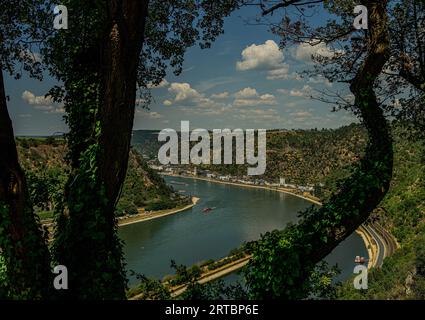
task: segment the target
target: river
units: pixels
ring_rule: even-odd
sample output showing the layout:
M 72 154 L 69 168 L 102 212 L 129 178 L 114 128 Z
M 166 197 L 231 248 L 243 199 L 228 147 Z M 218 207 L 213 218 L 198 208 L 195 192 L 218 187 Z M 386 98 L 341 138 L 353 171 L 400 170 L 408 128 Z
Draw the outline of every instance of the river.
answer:
M 238 247 L 244 242 L 258 239 L 262 233 L 276 229 L 283 229 L 288 222 L 296 222 L 298 218 L 298 212 L 312 205 L 309 201 L 287 194 L 263 189 L 247 188 L 204 181 L 187 178 L 165 177 L 167 183 L 177 182 L 185 184 L 172 184 L 175 189 L 201 198 L 197 205 L 187 211 L 159 218 L 125 226 L 119 228 L 119 236 L 125 242 L 124 251 L 128 270 L 133 270 L 144 275 L 162 279 L 165 275 L 174 273 L 170 266 L 170 260 L 174 259 L 177 263 L 189 266 L 195 263 L 211 259 L 216 259 L 226 256 L 231 249 Z M 354 259 L 356 255 L 367 257 L 367 250 L 360 236 L 353 234 L 337 247 L 326 259 L 332 265 L 337 264 L 341 271 L 339 279 L 345 279 L 352 275 L 355 264 Z M 205 213 L 201 210 L 206 207 L 214 207 L 212 211 Z M 129 277 L 130 285 L 135 283 L 135 277 Z

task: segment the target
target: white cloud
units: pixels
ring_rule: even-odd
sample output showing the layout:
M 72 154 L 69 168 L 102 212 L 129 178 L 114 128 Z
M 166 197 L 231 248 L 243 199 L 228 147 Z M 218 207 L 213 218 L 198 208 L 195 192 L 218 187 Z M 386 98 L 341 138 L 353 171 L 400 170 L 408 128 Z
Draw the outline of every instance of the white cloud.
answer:
M 192 111 L 195 108 L 200 108 L 204 110 L 201 112 L 207 112 L 207 109 L 216 109 L 224 107 L 225 105 L 224 103 L 215 101 L 212 99 L 207 97 L 191 87 L 189 83 L 172 83 L 168 89 L 170 93 L 174 94 L 174 99 L 169 99 L 164 101 L 163 104 L 167 106 L 175 105 L 187 107 L 192 107 Z
M 270 70 L 268 71 L 267 78 L 269 80 L 285 79 L 289 79 L 290 77 L 289 70 L 289 66 L 286 64 L 282 64 L 282 66 L 276 69 Z
M 249 87 L 247 87 L 235 93 L 235 97 L 238 98 L 249 98 L 258 97 L 258 93 L 256 89 Z
M 173 104 L 172 101 L 171 101 L 167 99 L 168 100 L 164 100 L 163 102 L 164 106 L 171 106 Z
M 271 80 L 282 79 L 288 79 L 289 75 L 289 65 L 283 62 L 284 58 L 284 54 L 273 40 L 268 40 L 263 44 L 257 45 L 253 44 L 242 51 L 242 61 L 237 61 L 236 68 L 238 71 L 257 70 L 263 70 L 267 71 L 267 79 Z
M 173 103 L 180 102 L 189 102 L 200 99 L 203 96 L 195 90 L 196 89 L 191 88 L 190 84 L 186 83 L 172 83 L 169 88 L 168 91 L 171 93 L 175 94 L 175 95 Z
M 289 115 L 296 117 L 310 117 L 313 115 L 310 112 L 306 111 L 302 111 L 298 112 L 292 113 Z
M 22 94 L 22 99 L 37 110 L 44 111 L 42 112 L 49 113 L 64 113 L 65 111 L 63 107 L 64 106 L 56 106 L 53 101 L 53 99 L 49 96 L 37 96 L 33 93 L 27 90 L 25 90 Z
M 191 115 L 212 116 L 222 115 L 230 111 L 230 106 L 228 105 L 225 105 L 221 106 L 216 106 L 208 108 L 183 107 L 181 109 L 182 111 Z
M 299 44 L 293 52 L 293 55 L 295 59 L 309 63 L 314 63 L 312 58 L 317 56 L 329 58 L 333 57 L 336 54 L 341 52 L 339 51 L 335 51 L 330 48 L 324 43 L 317 40 L 308 41 L 310 42 Z
M 293 108 L 298 107 L 304 104 L 303 100 L 299 100 L 295 101 L 290 101 L 292 102 L 285 103 L 285 107 L 289 108 Z
M 234 118 L 240 120 L 258 122 L 263 123 L 261 122 L 267 121 L 268 123 L 273 122 L 282 122 L 283 120 L 279 113 L 274 109 L 241 109 L 236 113 L 234 114 Z
M 140 116 L 149 119 L 158 119 L 163 118 L 163 115 L 157 112 L 151 111 L 149 111 L 145 109 L 136 109 L 136 114 Z
M 149 112 L 148 114 L 148 118 L 153 119 L 158 119 L 163 117 L 162 115 L 157 112 Z
M 22 94 L 22 99 L 28 103 L 28 104 L 38 106 L 47 106 L 52 104 L 53 102 L 54 101 L 50 98 L 52 97 L 39 96 L 35 96 L 32 92 L 25 90 Z
M 212 94 L 210 98 L 213 99 L 225 99 L 229 97 L 229 92 L 225 91 L 227 92 L 224 92 L 216 94 Z
M 233 105 L 238 107 L 243 106 L 253 106 L 272 105 L 276 105 L 277 103 L 274 95 L 270 94 L 266 94 L 260 95 L 255 88 L 248 87 L 239 91 L 234 94 L 235 98 Z
M 284 89 L 278 89 L 277 91 L 280 93 L 294 97 L 303 97 L 307 98 L 311 97 L 312 93 L 312 88 L 308 85 L 304 85 L 303 88 L 299 89 L 290 89 L 292 90 Z
M 332 87 L 333 85 L 329 80 L 322 75 L 318 75 L 317 77 L 310 77 L 307 81 L 307 83 L 318 84 L 322 84 L 328 87 Z
M 289 94 L 289 90 L 287 89 L 277 89 L 276 91 L 284 95 L 288 95 Z
M 63 106 L 59 106 L 59 107 L 54 108 L 48 113 L 61 114 L 65 113 L 65 108 Z
M 282 63 L 283 59 L 283 54 L 280 50 L 277 44 L 272 40 L 267 40 L 264 44 L 258 45 L 253 44 L 242 51 L 242 61 L 238 61 L 236 65 L 237 69 L 241 71 L 257 69 L 273 69 L 277 66 Z
M 223 86 L 232 83 L 238 82 L 241 80 L 235 77 L 223 76 L 222 77 L 218 77 L 200 81 L 198 85 L 196 86 L 197 90 L 202 92 L 207 91 L 214 88 L 218 86 Z
M 303 122 L 307 119 L 312 117 L 313 116 L 310 112 L 306 111 L 301 111 L 297 112 L 291 113 L 290 114 L 293 118 L 293 120 L 299 122 Z
M 355 100 L 355 96 L 351 93 L 346 94 L 344 97 L 340 98 L 347 104 L 354 104 Z

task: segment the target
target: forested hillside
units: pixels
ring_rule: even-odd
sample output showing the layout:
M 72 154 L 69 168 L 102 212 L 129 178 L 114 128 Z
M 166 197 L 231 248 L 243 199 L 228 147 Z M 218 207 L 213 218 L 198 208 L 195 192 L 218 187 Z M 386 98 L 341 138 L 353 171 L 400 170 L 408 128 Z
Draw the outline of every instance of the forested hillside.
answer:
M 65 160 L 67 149 L 63 140 L 56 138 L 17 138 L 17 146 L 21 163 L 26 172 L 32 201 L 36 205 L 38 214 L 43 218 L 47 218 L 52 217 L 55 208 L 60 202 L 62 198 L 69 168 Z M 131 149 L 129 160 L 129 167 L 123 188 L 121 197 L 116 210 L 116 215 L 133 214 L 137 213 L 137 208 L 144 207 L 148 210 L 153 207 L 164 208 L 172 208 L 182 203 L 174 195 L 173 191 L 158 174 L 149 168 L 146 163 L 137 151 Z
M 425 285 L 425 148 L 419 134 L 404 126 L 392 124 L 392 132 L 394 143 L 394 162 L 393 177 L 389 191 L 379 206 L 372 214 L 371 219 L 376 220 L 396 237 L 401 247 L 393 255 L 385 260 L 382 268 L 372 270 L 369 275 L 369 290 L 360 291 L 353 288 L 352 279 L 343 285 L 338 292 L 339 299 L 424 299 Z M 279 131 L 267 133 L 267 161 L 266 178 L 275 181 L 280 176 L 295 183 L 310 184 L 324 183 L 320 197 L 325 200 L 332 192 L 338 191 L 338 183 L 350 174 L 350 168 L 362 154 L 367 137 L 363 127 L 355 124 L 335 130 Z M 209 166 L 209 169 L 218 169 L 219 173 L 238 174 L 242 168 L 234 166 L 233 171 L 227 170 L 228 166 Z
M 158 141 L 158 136 L 159 130 L 135 130 L 132 135 L 132 139 L 131 143 L 134 148 L 145 157 L 151 159 L 156 159 L 157 157 L 158 151 L 161 145 Z
M 373 219 L 379 219 L 380 223 L 397 238 L 400 247 L 393 256 L 385 259 L 382 268 L 372 270 L 369 274 L 369 289 L 361 291 L 353 289 L 352 281 L 348 281 L 339 292 L 339 299 L 425 299 L 425 160 L 425 149 L 423 141 L 407 138 L 413 134 L 408 130 L 398 127 L 393 130 L 394 146 L 394 168 L 391 186 L 387 195 L 372 215 Z
M 285 178 L 287 183 L 302 184 L 314 184 L 327 183 L 330 175 L 335 176 L 339 175 L 362 155 L 363 149 L 366 143 L 366 134 L 364 129 L 360 125 L 354 124 L 336 129 L 288 130 L 275 130 L 267 132 L 267 167 L 264 175 L 260 177 L 269 181 L 279 182 L 280 177 Z M 246 166 L 242 165 L 210 165 L 203 168 L 219 172 L 219 173 L 240 176 L 246 175 Z
M 270 182 L 279 182 L 280 178 L 285 178 L 286 183 L 303 185 L 310 184 L 316 186 L 316 191 L 320 190 L 320 197 L 329 196 L 329 191 L 335 189 L 335 181 L 348 175 L 350 166 L 362 156 L 366 141 L 366 131 L 361 125 L 352 124 L 337 129 L 285 130 L 268 130 L 267 135 L 267 166 L 264 175 L 252 178 L 264 179 Z M 133 132 L 133 140 L 134 148 L 151 160 L 157 159 L 158 151 L 162 144 L 157 139 L 158 131 L 139 130 Z M 199 165 L 200 169 L 213 171 L 219 174 L 243 177 L 247 172 L 247 165 L 238 165 L 234 164 L 218 165 Z M 191 142 L 192 146 L 197 142 Z M 320 184 L 325 188 L 319 188 Z
M 425 147 L 420 140 L 410 139 L 412 132 L 403 127 L 393 126 L 394 149 L 395 159 L 393 178 L 388 194 L 372 215 L 372 219 L 378 219 L 382 225 L 396 237 L 401 247 L 394 255 L 386 259 L 382 268 L 372 270 L 369 275 L 369 290 L 361 291 L 354 289 L 350 279 L 338 289 L 338 299 L 423 299 L 425 290 L 425 239 L 423 235 L 425 230 Z M 267 180 L 275 181 L 280 177 L 285 177 L 287 181 L 305 184 L 324 184 L 323 199 L 337 189 L 338 181 L 348 175 L 350 166 L 361 156 L 366 140 L 366 135 L 361 125 L 352 125 L 334 130 L 318 130 L 272 131 L 267 134 L 267 168 L 265 176 Z M 66 147 L 61 139 L 40 139 L 18 138 L 18 146 L 21 162 L 27 173 L 32 197 L 42 217 L 49 216 L 60 199 L 68 168 L 64 161 Z M 150 169 L 137 151 L 131 150 L 128 173 L 116 214 L 136 213 L 138 208 L 160 203 L 170 206 L 176 206 L 176 200 L 172 200 L 173 193 L 160 176 Z M 144 138 L 136 143 L 139 150 L 146 150 L 152 157 L 157 151 L 156 135 L 146 130 Z M 227 174 L 242 175 L 246 170 L 246 166 L 203 166 L 203 168 Z M 142 142 L 147 143 L 145 149 Z
M 424 299 L 425 285 L 425 160 L 425 148 L 422 140 L 415 138 L 415 132 L 402 126 L 393 124 L 392 129 L 394 144 L 394 164 L 393 177 L 389 191 L 380 205 L 373 213 L 371 218 L 376 220 L 398 239 L 400 247 L 393 256 L 386 259 L 382 268 L 372 270 L 369 275 L 369 290 L 360 291 L 354 289 L 351 279 L 338 289 L 338 299 Z M 264 177 L 270 181 L 278 181 L 279 177 L 284 177 L 287 182 L 306 184 L 323 184 L 322 200 L 338 189 L 338 182 L 350 175 L 350 168 L 362 155 L 367 136 L 361 125 L 352 124 L 335 130 L 275 130 L 267 133 L 267 168 Z M 246 166 L 240 165 L 205 165 L 201 168 L 225 174 L 242 176 L 246 174 Z M 145 140 L 150 140 L 147 150 L 153 155 L 158 144 L 152 139 L 156 136 L 145 133 Z

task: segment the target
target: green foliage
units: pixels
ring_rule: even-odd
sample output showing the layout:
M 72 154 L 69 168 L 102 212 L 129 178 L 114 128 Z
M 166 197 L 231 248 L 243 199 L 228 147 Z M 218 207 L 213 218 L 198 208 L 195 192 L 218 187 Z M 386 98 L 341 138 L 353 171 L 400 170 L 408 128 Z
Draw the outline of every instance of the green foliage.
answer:
M 0 173 L 2 188 L 0 203 L 0 250 L 2 258 L 2 279 L 0 294 L 9 299 L 38 299 L 50 297 L 50 273 L 49 254 L 46 243 L 34 214 L 31 204 L 27 197 L 25 178 L 14 155 L 15 151 L 15 145 L 13 139 L 13 131 L 7 109 L 7 102 L 8 98 L 5 94 L 5 88 L 1 87 L 1 93 L 1 147 L 3 160 L 0 165 Z M 26 0 L 18 1 L 13 0 L 0 2 L 0 61 L 1 83 L 3 87 L 3 73 L 7 73 L 19 80 L 25 71 L 30 77 L 42 79 L 42 68 L 37 52 L 42 44 L 42 29 L 46 26 L 48 1 L 40 0 Z M 13 188 L 20 184 L 18 188 L 13 193 L 6 190 L 13 179 L 15 179 Z
M 168 287 L 166 286 L 160 281 L 156 279 L 152 279 L 140 274 L 135 274 L 139 282 L 137 287 L 130 289 L 127 293 L 127 297 L 131 298 L 136 295 L 141 295 L 141 298 L 145 299 L 154 300 L 170 300 L 171 296 Z
M 284 130 L 268 130 L 267 135 L 267 164 L 265 174 L 260 178 L 273 182 L 279 182 L 280 177 L 285 178 L 287 183 L 304 185 L 309 184 L 316 185 L 318 190 L 320 184 L 325 184 L 321 191 L 323 196 L 328 196 L 339 189 L 334 182 L 348 177 L 351 173 L 350 168 L 364 153 L 367 140 L 367 133 L 364 126 L 356 123 L 336 129 Z M 134 132 L 133 140 L 134 146 L 143 155 L 152 159 L 156 159 L 161 143 L 157 141 L 156 131 L 139 130 Z M 246 176 L 247 165 L 212 165 L 199 165 L 200 169 L 210 170 L 221 175 Z M 237 149 L 234 147 L 234 154 Z
M 401 246 L 394 255 L 385 259 L 383 266 L 379 269 L 373 269 L 369 274 L 369 289 L 365 291 L 354 290 L 352 280 L 348 280 L 338 291 L 337 299 L 422 299 L 425 291 L 423 270 L 425 241 L 424 234 L 425 229 L 423 218 L 425 207 L 425 194 L 424 190 L 425 164 L 423 160 L 424 144 L 421 136 L 416 134 L 410 125 L 393 125 L 394 149 L 394 173 L 390 188 L 386 196 L 380 204 L 379 213 L 375 218 L 379 218 L 381 224 L 394 235 L 395 235 Z
M 383 223 L 399 241 L 403 241 L 414 236 L 423 218 L 425 210 L 425 164 L 424 160 L 425 148 L 424 140 L 419 135 L 415 134 L 415 130 L 403 124 L 404 125 L 395 125 L 393 130 L 395 154 L 394 160 L 395 166 L 391 186 L 388 194 L 383 200 L 381 206 L 384 210 Z
M 416 273 L 421 276 L 425 278 L 425 235 L 421 236 L 423 237 L 419 237 L 418 241 L 416 241 L 414 247 L 416 255 L 415 259 Z
M 7 289 L 5 285 L 6 284 L 7 276 L 7 269 L 4 258 L 0 254 L 0 299 L 6 299 L 7 297 L 6 292 L 7 294 Z
M 41 299 L 51 297 L 51 288 L 49 284 L 52 278 L 49 267 L 49 260 L 50 256 L 47 248 L 45 235 L 43 236 L 42 231 L 39 227 L 38 220 L 34 218 L 32 208 L 27 204 L 22 215 L 22 223 L 26 228 L 27 233 L 23 239 L 17 242 L 12 236 L 12 224 L 8 206 L 0 202 L 0 246 L 1 250 L 0 273 L 1 282 L 0 287 L 0 294 L 4 295 L 7 299 Z M 20 258 L 23 251 L 26 259 L 33 262 L 30 268 L 24 264 L 25 260 Z
M 63 205 L 63 194 L 66 182 L 70 169 L 65 160 L 67 149 L 64 140 L 56 140 L 25 138 L 17 138 L 17 148 L 21 162 L 26 172 L 29 194 L 36 211 L 42 220 L 53 217 L 55 210 Z M 166 184 L 162 177 L 149 167 L 146 162 L 135 149 L 131 149 L 129 157 L 129 162 L 127 174 L 116 210 L 116 217 L 128 214 L 138 214 L 138 208 L 150 206 L 147 210 L 159 210 L 172 208 L 189 203 L 191 199 L 183 199 L 174 196 L 174 190 Z
M 171 264 L 172 268 L 176 270 L 176 275 L 171 277 L 168 281 L 161 281 L 149 278 L 143 275 L 135 274 L 140 283 L 136 287 L 129 290 L 127 294 L 128 297 L 133 297 L 137 294 L 139 298 L 157 300 L 172 299 L 171 290 L 172 286 L 186 285 L 186 291 L 175 299 L 184 300 L 221 300 L 225 299 L 240 300 L 246 300 L 248 297 L 246 291 L 241 283 L 237 282 L 228 286 L 222 280 L 218 280 L 204 284 L 198 282 L 201 272 L 200 266 L 196 265 L 189 267 L 182 265 L 177 265 L 172 259 Z
M 170 282 L 171 285 L 174 286 L 188 283 L 195 279 L 199 278 L 202 272 L 201 273 L 201 268 L 197 265 L 193 265 L 192 267 L 188 268 L 184 265 L 177 265 L 175 261 L 171 259 L 171 268 L 175 269 L 176 274 Z
M 240 282 L 233 283 L 235 284 L 226 285 L 223 280 L 220 279 L 206 284 L 200 284 L 196 281 L 191 281 L 188 285 L 186 290 L 178 299 L 185 300 L 247 300 L 248 296 L 246 291 Z
M 293 249 L 293 242 L 289 240 L 297 230 L 292 225 L 283 231 L 274 231 L 265 233 L 259 241 L 255 242 L 250 252 L 253 256 L 246 269 L 244 269 L 244 273 L 249 291 L 250 298 L 255 299 L 269 299 L 273 298 L 286 299 L 301 299 L 306 297 L 309 287 L 305 280 L 309 278 L 309 274 L 305 270 L 314 269 L 313 263 L 307 260 L 302 261 L 295 247 Z
M 158 85 L 166 75 L 167 69 L 172 69 L 175 75 L 181 74 L 185 51 L 199 42 L 200 48 L 209 48 L 216 39 L 223 31 L 224 18 L 228 16 L 235 10 L 240 7 L 243 1 L 239 0 L 189 0 L 173 1 L 151 0 L 149 4 L 149 15 L 146 23 L 145 40 L 141 55 L 141 61 L 138 72 L 138 83 L 146 107 L 152 99 L 148 88 L 152 85 Z
M 138 207 L 131 201 L 125 198 L 121 198 L 116 208 L 116 216 L 133 215 L 139 214 L 138 213 Z
M 207 267 L 209 271 L 214 270 L 219 268 L 225 265 L 238 260 L 244 257 L 245 257 L 245 253 L 242 251 L 234 254 L 229 254 L 229 256 L 225 258 L 221 259 L 217 261 L 213 261 L 209 263 L 208 263 Z
M 338 289 L 337 298 L 343 300 L 371 300 L 376 299 L 380 300 L 409 299 L 422 299 L 425 291 L 423 285 L 425 276 L 417 271 L 423 265 L 418 261 L 422 259 L 423 249 L 425 246 L 425 241 L 424 234 L 405 243 L 402 248 L 396 251 L 393 256 L 386 258 L 383 266 L 379 269 L 372 269 L 368 275 L 368 290 L 356 290 L 351 279 L 346 282 Z
M 170 209 L 175 207 L 175 203 L 169 200 L 165 200 L 163 201 L 157 202 L 147 205 L 145 209 L 148 211 L 154 211 Z
M 309 280 L 317 264 L 360 225 L 365 221 L 371 212 L 381 201 L 388 189 L 392 174 L 393 157 L 392 142 L 388 129 L 388 123 L 384 117 L 383 112 L 377 104 L 372 89 L 364 90 L 361 86 L 360 93 L 356 92 L 356 104 L 362 114 L 364 122 L 368 132 L 369 140 L 363 157 L 353 168 L 351 176 L 341 182 L 341 188 L 320 208 L 310 208 L 301 214 L 302 220 L 296 225 L 288 226 L 283 232 L 279 231 L 269 232 L 262 236 L 252 251 L 253 257 L 248 264 L 245 273 L 250 296 L 255 299 L 299 299 L 306 298 L 310 290 Z
M 138 214 L 137 208 L 143 208 L 147 211 L 153 211 L 173 208 L 186 203 L 191 199 L 182 199 L 175 197 L 173 189 L 166 184 L 161 176 L 157 174 L 154 170 L 150 169 L 146 162 L 138 153 L 134 148 L 130 151 L 129 166 L 120 199 L 117 205 L 116 214 L 118 216 L 128 214 Z
M 54 249 L 56 260 L 66 265 L 70 271 L 70 279 L 74 284 L 67 294 L 75 297 L 117 299 L 123 298 L 125 280 L 123 266 L 121 245 L 117 237 L 113 216 L 118 200 L 105 191 L 119 191 L 124 181 L 118 181 L 118 186 L 105 185 L 105 178 L 101 159 L 108 141 L 102 140 L 107 120 L 102 108 L 104 99 L 114 100 L 118 98 L 103 87 L 107 67 L 99 57 L 105 54 L 105 36 L 110 37 L 111 18 L 109 14 L 110 4 L 104 1 L 94 1 L 68 0 L 61 3 L 67 6 L 69 16 L 78 17 L 79 24 L 74 24 L 73 28 L 56 34 L 48 39 L 46 48 L 43 52 L 51 74 L 62 83 L 64 87 L 55 87 L 50 92 L 56 101 L 63 101 L 66 113 L 65 120 L 71 131 L 66 136 L 69 148 L 68 157 L 72 170 L 65 188 L 65 204 L 68 211 L 62 213 L 58 221 Z M 149 1 L 149 15 L 144 36 L 139 40 L 144 42 L 139 61 L 133 61 L 134 65 L 139 67 L 134 83 L 126 84 L 144 88 L 157 83 L 164 77 L 168 61 L 177 73 L 180 72 L 186 48 L 195 44 L 202 33 L 202 43 L 208 45 L 221 31 L 223 17 L 229 14 L 235 8 L 234 1 L 222 0 L 220 4 L 230 4 L 221 8 L 217 3 L 206 0 L 200 2 L 188 0 L 183 2 L 167 1 Z M 124 199 L 118 208 L 122 213 L 133 213 L 135 206 L 143 204 L 144 198 Z M 127 154 L 107 154 L 119 163 Z M 134 113 L 133 105 L 124 110 L 129 119 L 133 119 Z M 122 127 L 122 136 L 130 136 L 130 122 L 128 127 Z M 115 174 L 125 173 L 127 168 L 116 168 Z M 123 147 L 126 151 L 126 142 L 122 140 Z M 203 28 L 204 32 L 199 34 L 198 30 Z M 137 26 L 126 26 L 130 29 Z
M 7 72 L 12 75 L 17 79 L 21 78 L 23 72 L 28 72 L 31 77 L 41 79 L 42 66 L 40 61 L 37 57 L 37 52 L 43 44 L 42 41 L 42 30 L 51 27 L 49 18 L 50 10 L 45 10 L 49 4 L 49 1 L 43 0 L 11 0 L 0 2 L 0 27 L 1 31 L 0 52 L 0 64 L 1 70 Z
M 42 211 L 55 211 L 55 206 L 60 205 L 63 199 L 63 192 L 66 180 L 66 175 L 62 168 L 53 168 L 46 171 L 36 172 L 28 171 L 26 175 L 31 203 Z
M 107 200 L 104 192 L 104 188 L 97 175 L 97 161 L 99 146 L 95 144 L 89 147 L 82 155 L 78 171 L 67 184 L 67 206 L 71 214 L 67 220 L 65 216 L 60 216 L 57 222 L 57 232 L 55 238 L 54 248 L 55 256 L 58 262 L 67 266 L 69 271 L 69 280 L 76 287 L 65 294 L 85 299 L 101 298 L 106 299 L 122 299 L 126 296 L 123 290 L 126 279 L 123 264 L 122 244 L 117 235 L 116 224 L 111 222 L 105 215 Z M 79 186 L 78 188 L 71 185 Z
M 328 300 L 335 299 L 337 295 L 337 290 L 340 284 L 338 283 L 334 283 L 335 278 L 340 272 L 337 266 L 331 267 L 325 262 L 323 261 L 317 265 L 315 270 L 312 273 L 309 280 L 310 286 L 310 296 L 314 299 L 324 299 Z

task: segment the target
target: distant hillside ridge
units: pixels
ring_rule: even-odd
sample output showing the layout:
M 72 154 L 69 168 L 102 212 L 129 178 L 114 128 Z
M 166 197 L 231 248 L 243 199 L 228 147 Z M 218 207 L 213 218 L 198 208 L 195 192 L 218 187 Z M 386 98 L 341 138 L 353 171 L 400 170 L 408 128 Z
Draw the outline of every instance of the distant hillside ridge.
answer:
M 255 178 L 277 183 L 283 178 L 286 183 L 301 185 L 325 185 L 324 191 L 332 189 L 335 178 L 347 176 L 349 167 L 362 156 L 367 140 L 366 130 L 360 124 L 353 124 L 335 129 L 284 130 L 267 130 L 267 165 L 265 173 Z M 163 142 L 158 142 L 158 130 L 139 130 L 133 132 L 133 147 L 151 162 L 158 164 L 158 152 Z M 199 170 L 208 170 L 221 175 L 229 175 L 237 177 L 245 177 L 247 170 L 247 165 L 215 165 L 198 165 Z M 178 169 L 187 170 L 193 170 L 194 165 L 180 165 Z M 197 142 L 191 142 L 192 146 Z
M 62 138 L 38 138 L 16 137 L 17 147 L 21 165 L 26 172 L 31 198 L 42 219 L 51 217 L 56 206 L 63 196 L 63 191 L 70 168 L 65 160 L 67 149 L 65 142 Z M 116 211 L 117 216 L 138 213 L 139 207 L 148 210 L 157 208 L 166 209 L 175 207 L 182 204 L 182 198 L 175 194 L 173 189 L 166 184 L 162 177 L 149 167 L 141 155 L 132 148 L 129 155 L 129 163 L 127 175 Z

